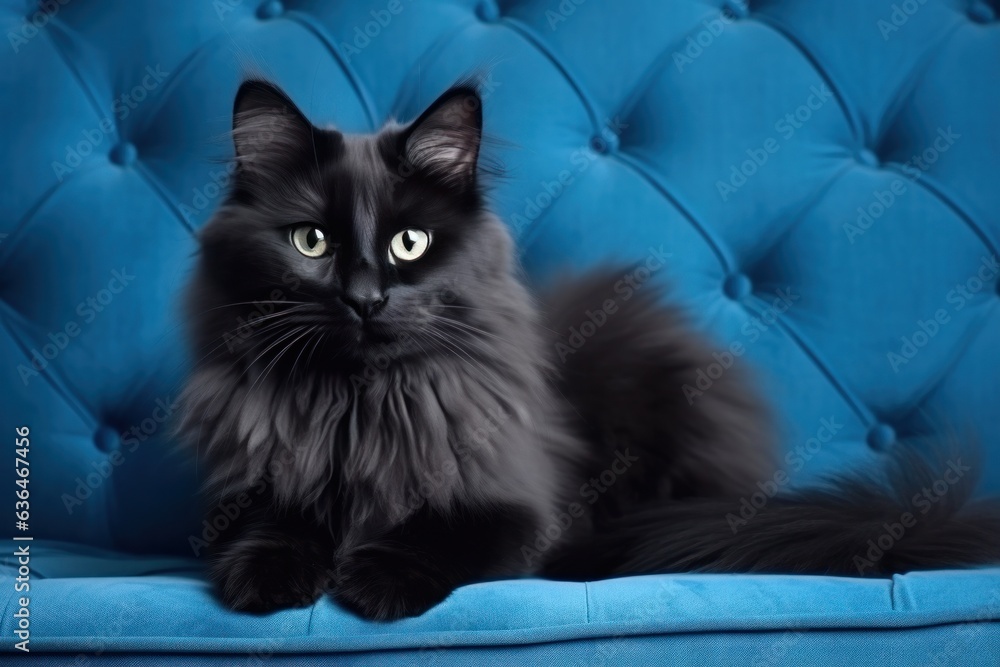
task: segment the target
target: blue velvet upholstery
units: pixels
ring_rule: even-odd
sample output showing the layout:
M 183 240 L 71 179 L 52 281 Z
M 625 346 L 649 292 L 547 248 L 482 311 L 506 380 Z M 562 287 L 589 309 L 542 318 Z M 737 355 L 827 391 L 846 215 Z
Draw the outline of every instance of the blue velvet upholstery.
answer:
M 491 153 L 508 171 L 491 192 L 496 211 L 515 231 L 528 274 L 540 282 L 565 263 L 581 267 L 610 256 L 641 261 L 655 251 L 670 254 L 663 275 L 706 332 L 757 370 L 773 399 L 788 454 L 782 466 L 797 485 L 850 466 L 878 467 L 889 448 L 944 426 L 977 435 L 987 452 L 975 466 L 985 489 L 1000 490 L 998 247 L 1000 243 L 1000 29 L 998 0 L 571 0 L 154 0 L 45 0 L 0 2 L 0 143 L 5 147 L 0 206 L 0 423 L 8 447 L 16 425 L 31 427 L 32 650 L 90 652 L 91 665 L 125 654 L 178 651 L 193 663 L 226 653 L 315 653 L 354 664 L 383 664 L 388 648 L 400 659 L 437 662 L 610 664 L 720 661 L 725 664 L 1000 664 L 1000 571 L 932 572 L 876 581 L 811 577 L 671 576 L 579 584 L 521 581 L 468 586 L 424 617 L 386 626 L 362 623 L 329 602 L 257 619 L 221 611 L 194 570 L 187 538 L 200 531 L 194 470 L 175 451 L 167 426 L 189 359 L 177 313 L 179 292 L 191 273 L 196 233 L 218 203 L 228 178 L 230 111 L 241 73 L 252 70 L 277 80 L 316 122 L 367 132 L 391 117 L 409 119 L 450 83 L 476 67 L 487 67 L 485 115 Z M 16 563 L 8 557 L 0 589 L 2 652 L 13 649 Z M 723 369 L 706 368 L 700 391 Z

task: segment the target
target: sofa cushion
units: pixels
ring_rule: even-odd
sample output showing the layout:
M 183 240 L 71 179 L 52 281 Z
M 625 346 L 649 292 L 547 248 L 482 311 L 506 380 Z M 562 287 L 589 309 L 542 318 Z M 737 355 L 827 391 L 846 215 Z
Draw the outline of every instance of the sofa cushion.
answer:
M 722 664 L 765 664 L 770 650 L 786 664 L 816 664 L 817 655 L 826 658 L 821 664 L 932 664 L 936 654 L 971 656 L 989 648 L 995 661 L 1000 642 L 1000 568 L 913 573 L 882 580 L 816 576 L 738 575 L 659 575 L 585 583 L 571 583 L 528 579 L 477 584 L 458 589 L 445 602 L 420 617 L 392 623 L 365 622 L 340 608 L 327 597 L 310 607 L 259 615 L 234 614 L 221 608 L 201 575 L 199 562 L 187 558 L 141 557 L 65 543 L 39 541 L 31 545 L 31 651 L 85 653 L 88 660 L 165 653 L 192 657 L 208 654 L 317 654 L 335 663 L 337 658 L 355 664 L 383 664 L 388 652 L 405 663 L 470 664 L 549 664 L 545 657 L 560 656 L 555 664 L 576 664 L 576 655 L 589 664 L 622 664 L 626 656 L 635 664 L 668 664 L 706 652 Z M 7 586 L 3 587 L 1 636 L 13 637 L 17 595 Z M 4 578 L 16 576 L 14 566 L 5 567 Z M 974 661 L 954 661 L 950 655 L 947 664 L 981 664 Z M 858 641 L 870 642 L 862 655 Z

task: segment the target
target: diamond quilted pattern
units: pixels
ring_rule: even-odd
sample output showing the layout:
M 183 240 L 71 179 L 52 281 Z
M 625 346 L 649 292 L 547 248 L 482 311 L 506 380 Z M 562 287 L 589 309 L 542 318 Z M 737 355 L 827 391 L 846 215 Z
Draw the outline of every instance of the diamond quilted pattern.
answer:
M 183 550 L 196 521 L 195 476 L 175 453 L 166 423 L 188 360 L 176 300 L 189 275 L 196 231 L 219 203 L 228 178 L 228 128 L 233 94 L 241 76 L 252 71 L 278 80 L 316 122 L 364 132 L 393 117 L 408 120 L 455 79 L 476 69 L 490 71 L 485 94 L 488 155 L 506 168 L 490 192 L 496 211 L 515 231 L 529 276 L 541 283 L 564 267 L 665 256 L 663 274 L 697 323 L 722 349 L 739 342 L 775 403 L 789 452 L 832 423 L 838 425 L 796 478 L 800 484 L 850 464 L 876 464 L 886 449 L 936 425 L 974 431 L 986 445 L 985 485 L 1000 488 L 1000 425 L 995 421 L 1000 313 L 995 260 L 1000 242 L 1000 192 L 997 188 L 1000 37 L 995 0 L 908 0 L 904 2 L 765 0 L 715 2 L 630 0 L 611 10 L 596 0 L 366 0 L 362 2 L 221 0 L 178 8 L 173 2 L 56 3 L 42 28 L 25 23 L 35 7 L 13 0 L 0 4 L 0 24 L 11 48 L 0 51 L 1 142 L 9 149 L 0 200 L 0 347 L 3 427 L 30 423 L 45 454 L 33 475 L 38 502 L 36 534 L 126 549 Z

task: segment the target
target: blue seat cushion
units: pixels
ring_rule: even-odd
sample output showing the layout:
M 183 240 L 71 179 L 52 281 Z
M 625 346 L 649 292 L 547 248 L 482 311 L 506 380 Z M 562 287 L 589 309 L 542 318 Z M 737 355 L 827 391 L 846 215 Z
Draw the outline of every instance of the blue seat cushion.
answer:
M 529 579 L 483 583 L 459 588 L 450 598 L 421 617 L 388 624 L 362 621 L 326 597 L 311 607 L 257 616 L 231 613 L 219 606 L 194 559 L 135 556 L 65 543 L 40 541 L 31 544 L 32 651 L 89 653 L 88 660 L 140 659 L 140 654 L 183 656 L 193 661 L 215 654 L 316 654 L 333 663 L 384 664 L 388 657 L 415 664 L 433 657 L 437 664 L 577 664 L 666 664 L 705 655 L 728 665 L 768 664 L 768 654 L 786 664 L 811 664 L 821 655 L 825 664 L 932 664 L 937 654 L 946 655 L 948 665 L 996 665 L 1000 650 L 1000 568 L 914 573 L 878 580 L 817 576 L 753 575 L 655 575 L 587 583 L 571 583 Z M 13 637 L 17 599 L 12 586 L 5 586 L 1 636 Z M 3 579 L 15 577 L 14 565 L 7 565 Z M 9 638 L 1 650 L 12 651 Z

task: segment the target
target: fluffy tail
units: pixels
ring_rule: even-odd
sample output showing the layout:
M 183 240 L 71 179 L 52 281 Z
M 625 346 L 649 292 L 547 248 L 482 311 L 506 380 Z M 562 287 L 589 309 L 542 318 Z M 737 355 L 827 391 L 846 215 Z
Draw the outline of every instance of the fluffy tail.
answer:
M 972 500 L 977 462 L 956 454 L 940 465 L 931 465 L 916 449 L 900 444 L 894 449 L 887 484 L 865 476 L 832 479 L 828 485 L 784 497 L 719 499 L 703 498 L 647 504 L 599 525 L 591 543 L 570 548 L 551 563 L 549 576 L 580 579 L 647 573 L 685 572 L 748 573 L 803 573 L 860 576 L 884 576 L 913 570 L 951 568 L 1000 562 L 1000 500 Z
M 756 485 L 774 473 L 773 437 L 758 389 L 729 347 L 717 348 L 690 326 L 681 312 L 665 303 L 663 288 L 650 278 L 653 263 L 601 270 L 557 284 L 545 302 L 563 394 L 574 408 L 592 459 L 579 479 L 596 478 L 619 451 L 629 452 L 636 462 L 592 507 L 591 521 L 552 554 L 545 574 L 560 578 L 589 579 L 620 575 L 685 571 L 803 573 L 876 576 L 911 570 L 1000 563 L 1000 501 L 972 501 L 978 465 L 970 451 L 949 447 L 949 441 L 896 443 L 891 453 L 884 480 L 861 474 L 829 480 L 828 485 L 786 496 L 766 497 Z M 793 307 L 796 296 L 789 294 L 783 308 Z

